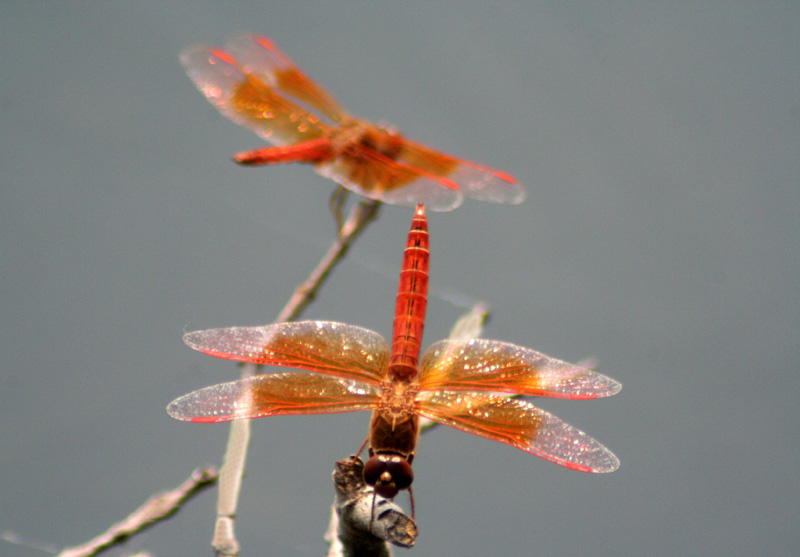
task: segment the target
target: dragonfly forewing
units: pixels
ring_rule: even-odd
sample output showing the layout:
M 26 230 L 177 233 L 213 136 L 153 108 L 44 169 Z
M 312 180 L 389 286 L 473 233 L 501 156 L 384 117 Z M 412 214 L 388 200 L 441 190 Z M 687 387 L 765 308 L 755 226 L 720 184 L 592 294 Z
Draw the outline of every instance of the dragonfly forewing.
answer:
M 379 334 L 364 328 L 335 322 L 315 321 L 301 321 L 280 323 L 257 327 L 236 327 L 204 330 L 187 333 L 183 338 L 185 343 L 194 349 L 215 357 L 256 364 L 294 368 L 323 373 L 346 379 L 358 380 L 375 386 L 383 380 L 388 366 L 390 352 L 388 342 Z
M 621 390 L 621 383 L 590 369 L 556 359 L 531 349 L 505 342 L 485 339 L 457 340 L 447 339 L 432 344 L 425 352 L 420 363 L 420 389 L 428 391 L 444 390 L 492 392 L 574 399 L 591 399 L 614 395 Z

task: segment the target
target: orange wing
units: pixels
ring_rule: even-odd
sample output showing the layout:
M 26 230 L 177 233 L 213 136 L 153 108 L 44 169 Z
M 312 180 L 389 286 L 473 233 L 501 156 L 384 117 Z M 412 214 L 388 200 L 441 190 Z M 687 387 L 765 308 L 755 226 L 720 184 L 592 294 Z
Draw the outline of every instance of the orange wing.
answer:
M 279 91 L 304 103 L 314 110 L 319 112 L 334 122 L 341 123 L 350 117 L 333 97 L 308 77 L 266 36 L 244 34 L 232 38 L 225 44 L 225 49 L 237 59 L 245 71 L 258 77 Z
M 278 415 L 338 413 L 372 409 L 377 402 L 376 388 L 358 381 L 300 372 L 287 372 L 261 375 L 208 387 L 193 392 L 176 399 L 167 406 L 169 416 L 180 420 L 204 423 L 263 417 Z
M 387 341 L 377 333 L 360 327 L 332 322 L 310 321 L 280 323 L 259 327 L 238 327 L 204 330 L 184 334 L 183 341 L 192 348 L 216 357 L 262 365 L 289 367 L 327 374 L 344 379 L 355 380 L 371 385 L 379 385 L 384 378 L 389 361 L 390 351 Z
M 329 161 L 314 165 L 319 174 L 328 178 L 363 196 L 391 204 L 414 207 L 418 203 L 424 204 L 427 209 L 433 211 L 450 211 L 462 204 L 464 195 L 455 182 L 447 178 L 395 160 L 370 147 L 354 143 L 339 156 Z
M 511 175 L 456 158 L 411 141 L 391 130 L 375 126 L 369 131 L 374 140 L 353 143 L 339 157 L 316 165 L 317 172 L 364 196 L 376 198 L 391 204 L 412 206 L 416 203 L 424 203 L 428 209 L 436 211 L 449 211 L 461 205 L 464 195 L 480 201 L 508 204 L 518 204 L 524 201 L 525 191 Z M 374 148 L 376 144 L 392 145 L 390 157 Z
M 444 425 L 516 447 L 522 450 L 568 468 L 584 472 L 605 473 L 612 472 L 619 467 L 619 461 L 615 455 L 601 444 L 583 432 L 525 401 L 492 394 L 465 392 L 446 392 L 421 392 L 417 404 L 420 414 Z
M 280 94 L 274 84 L 282 82 L 267 71 L 261 74 L 252 73 L 231 54 L 221 49 L 205 47 L 193 47 L 181 53 L 181 60 L 189 76 L 204 95 L 223 115 L 235 122 L 248 128 L 272 144 L 278 146 L 321 138 L 329 128 L 318 116 L 306 110 Z M 314 96 L 311 90 L 307 96 Z
M 522 203 L 525 198 L 525 192 L 521 185 L 517 183 L 515 178 L 509 174 L 454 157 L 409 140 L 405 138 L 397 159 L 401 162 L 434 176 L 448 179 L 462 189 L 467 197 L 480 201 L 514 205 Z
M 428 348 L 421 360 L 419 382 L 421 391 L 469 391 L 511 393 L 525 395 L 577 399 L 590 399 L 614 395 L 621 390 L 621 384 L 606 376 L 585 368 L 549 357 L 536 351 L 509 343 L 494 340 L 475 339 L 466 341 L 454 340 L 444 340 L 435 343 Z
M 353 120 L 329 94 L 310 79 L 266 36 L 242 35 L 230 40 L 224 48 L 195 47 L 183 52 L 181 59 L 190 77 L 213 105 L 226 117 L 250 129 L 277 147 L 300 144 L 294 152 L 259 150 L 237 155 L 235 160 L 244 164 L 269 164 L 281 162 L 322 162 L 316 165 L 317 172 L 362 195 L 388 203 L 410 206 L 423 202 L 430 211 L 449 211 L 459 206 L 465 194 L 473 199 L 497 203 L 518 204 L 524 200 L 525 192 L 511 175 L 444 154 L 408 140 L 389 128 Z M 344 141 L 347 148 L 341 153 L 334 144 L 336 123 L 343 128 L 358 122 L 369 131 L 364 138 Z M 328 119 L 329 123 L 322 122 L 319 114 Z

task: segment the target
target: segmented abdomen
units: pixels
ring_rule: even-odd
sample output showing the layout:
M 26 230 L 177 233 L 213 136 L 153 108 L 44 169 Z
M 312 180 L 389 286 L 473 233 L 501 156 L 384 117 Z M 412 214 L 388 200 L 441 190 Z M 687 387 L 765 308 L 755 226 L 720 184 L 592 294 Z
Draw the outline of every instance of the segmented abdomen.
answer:
M 423 204 L 418 204 L 415 212 L 404 253 L 397 298 L 392 340 L 392 352 L 388 374 L 389 378 L 393 377 L 409 380 L 416 375 L 423 333 L 427 300 L 429 258 L 429 239 L 427 221 Z

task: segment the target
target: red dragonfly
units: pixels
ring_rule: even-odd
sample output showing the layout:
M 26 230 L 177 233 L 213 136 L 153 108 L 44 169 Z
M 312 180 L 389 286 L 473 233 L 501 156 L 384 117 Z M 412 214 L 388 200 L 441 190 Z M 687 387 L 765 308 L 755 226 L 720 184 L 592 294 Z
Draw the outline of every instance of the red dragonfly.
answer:
M 265 374 L 204 388 L 174 400 L 166 410 L 175 419 L 205 423 L 279 415 L 332 413 L 373 410 L 368 440 L 370 457 L 364 468 L 364 480 L 387 499 L 410 487 L 413 477 L 411 466 L 417 441 L 420 415 L 442 424 L 510 445 L 570 469 L 604 474 L 618 469 L 618 457 L 590 436 L 526 401 L 502 393 L 575 399 L 592 399 L 616 394 L 622 387 L 617 381 L 585 368 L 552 358 L 533 350 L 497 340 L 442 340 L 431 345 L 419 360 L 426 308 L 429 258 L 427 221 L 423 205 L 416 208 L 404 255 L 397 298 L 391 349 L 380 334 L 354 325 L 317 321 L 287 322 L 258 327 L 236 327 L 190 332 L 183 339 L 190 347 L 216 357 L 257 364 L 297 368 L 317 373 L 291 372 Z
M 208 99 L 224 116 L 250 129 L 274 146 L 234 155 L 234 160 L 242 164 L 253 165 L 298 162 L 313 164 L 318 173 L 363 196 L 392 204 L 411 206 L 423 202 L 430 210 L 449 211 L 460 205 L 465 195 L 474 199 L 498 203 L 517 204 L 524 200 L 524 189 L 508 174 L 438 152 L 410 140 L 388 125 L 377 125 L 352 117 L 325 91 L 311 80 L 266 36 L 241 35 L 230 40 L 223 49 L 212 47 L 194 47 L 182 52 L 181 60 L 189 76 Z

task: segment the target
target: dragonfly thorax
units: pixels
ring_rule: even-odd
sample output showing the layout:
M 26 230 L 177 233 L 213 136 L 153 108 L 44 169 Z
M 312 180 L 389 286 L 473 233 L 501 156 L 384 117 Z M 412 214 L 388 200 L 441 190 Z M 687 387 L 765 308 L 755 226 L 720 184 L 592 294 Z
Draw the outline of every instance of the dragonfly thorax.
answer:
M 377 151 L 381 154 L 393 160 L 397 158 L 403 147 L 403 136 L 391 129 L 382 129 L 355 118 L 351 118 L 336 128 L 331 128 L 329 137 L 332 149 L 336 157 L 355 147 Z
M 378 411 L 393 424 L 393 428 L 398 421 L 405 421 L 415 413 L 415 401 L 418 390 L 417 384 L 398 380 L 381 382 L 381 390 L 380 401 L 378 405 Z

